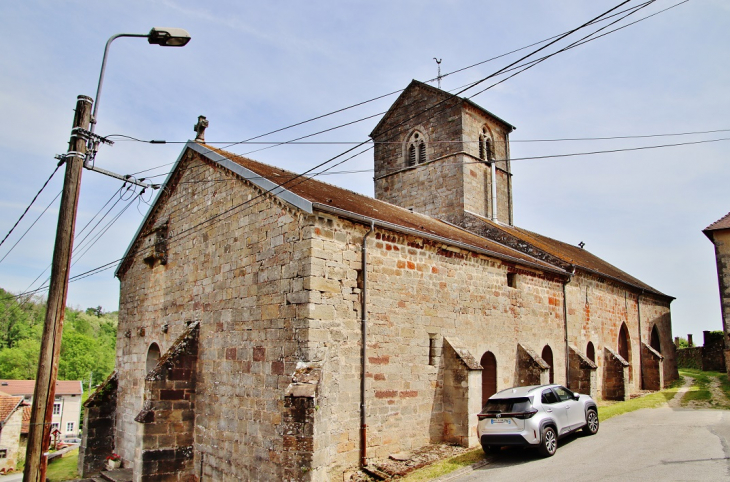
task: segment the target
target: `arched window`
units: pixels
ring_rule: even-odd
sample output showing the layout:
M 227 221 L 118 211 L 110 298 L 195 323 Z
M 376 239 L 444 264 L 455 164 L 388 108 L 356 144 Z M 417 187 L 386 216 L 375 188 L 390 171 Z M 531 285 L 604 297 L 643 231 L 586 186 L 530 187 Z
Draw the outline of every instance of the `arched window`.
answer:
M 407 144 L 407 157 L 406 164 L 410 167 L 427 161 L 427 154 L 425 138 L 420 132 L 416 131 L 409 138 Z
M 619 333 L 618 342 L 618 351 L 620 356 L 626 360 L 629 364 L 629 381 L 633 381 L 633 369 L 631 357 L 631 349 L 630 338 L 629 334 L 628 329 L 625 323 L 622 323 Z
M 549 365 L 549 383 L 554 383 L 554 365 L 553 354 L 552 350 L 549 345 L 545 345 L 542 351 L 542 355 L 541 356 L 545 362 Z
M 595 349 L 593 344 L 589 340 L 586 350 L 586 357 L 595 363 Z
M 486 127 L 483 127 L 482 132 L 479 138 L 479 158 L 483 160 L 487 160 L 491 161 L 494 160 L 493 146 L 490 134 Z
M 660 353 L 661 353 L 661 346 L 659 333 L 658 329 L 656 325 L 654 325 L 651 332 L 650 341 L 650 346 L 655 350 Z
M 149 373 L 153 369 L 154 369 L 157 364 L 160 357 L 160 348 L 156 343 L 152 343 L 149 348 L 146 359 L 146 372 Z
M 480 363 L 483 369 L 482 374 L 482 406 L 486 405 L 487 401 L 497 390 L 497 364 L 495 355 L 492 352 L 488 351 L 483 354 Z

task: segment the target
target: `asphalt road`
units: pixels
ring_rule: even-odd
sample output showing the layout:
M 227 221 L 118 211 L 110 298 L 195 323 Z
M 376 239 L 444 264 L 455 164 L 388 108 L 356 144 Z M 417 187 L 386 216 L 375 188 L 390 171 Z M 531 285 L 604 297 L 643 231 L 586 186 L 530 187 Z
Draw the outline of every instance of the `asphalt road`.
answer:
M 534 450 L 504 449 L 496 456 L 489 456 L 489 463 L 471 472 L 448 480 L 452 482 L 482 481 L 497 482 L 502 481 L 509 482 L 543 480 L 590 480 L 613 481 L 730 481 L 730 411 L 659 408 L 641 410 L 612 418 L 601 424 L 599 432 L 594 436 L 574 435 L 562 440 L 554 457 L 543 459 Z

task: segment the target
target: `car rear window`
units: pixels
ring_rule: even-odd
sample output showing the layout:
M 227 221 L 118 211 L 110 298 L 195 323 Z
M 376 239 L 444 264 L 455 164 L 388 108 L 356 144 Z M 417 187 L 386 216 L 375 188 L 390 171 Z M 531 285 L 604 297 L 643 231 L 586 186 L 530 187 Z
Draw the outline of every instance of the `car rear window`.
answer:
M 530 398 L 514 398 L 512 399 L 501 399 L 489 400 L 483 409 L 481 413 L 489 413 L 487 412 L 514 413 L 525 412 L 531 409 Z

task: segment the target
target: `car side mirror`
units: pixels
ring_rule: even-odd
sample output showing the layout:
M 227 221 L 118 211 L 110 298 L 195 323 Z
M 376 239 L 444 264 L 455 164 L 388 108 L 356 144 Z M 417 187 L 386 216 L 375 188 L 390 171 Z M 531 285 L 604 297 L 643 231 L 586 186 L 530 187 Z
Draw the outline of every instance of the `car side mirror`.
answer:
M 578 393 L 573 393 L 573 396 L 574 400 L 578 401 L 580 397 L 580 394 Z

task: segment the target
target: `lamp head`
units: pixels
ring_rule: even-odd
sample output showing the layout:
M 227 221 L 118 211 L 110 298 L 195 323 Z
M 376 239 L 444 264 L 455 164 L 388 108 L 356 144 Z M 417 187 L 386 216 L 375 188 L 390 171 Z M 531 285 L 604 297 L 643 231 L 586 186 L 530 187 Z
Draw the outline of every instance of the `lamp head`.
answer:
M 161 46 L 178 47 L 184 46 L 192 39 L 186 30 L 179 28 L 152 28 L 148 35 L 148 42 L 151 44 L 156 44 Z

